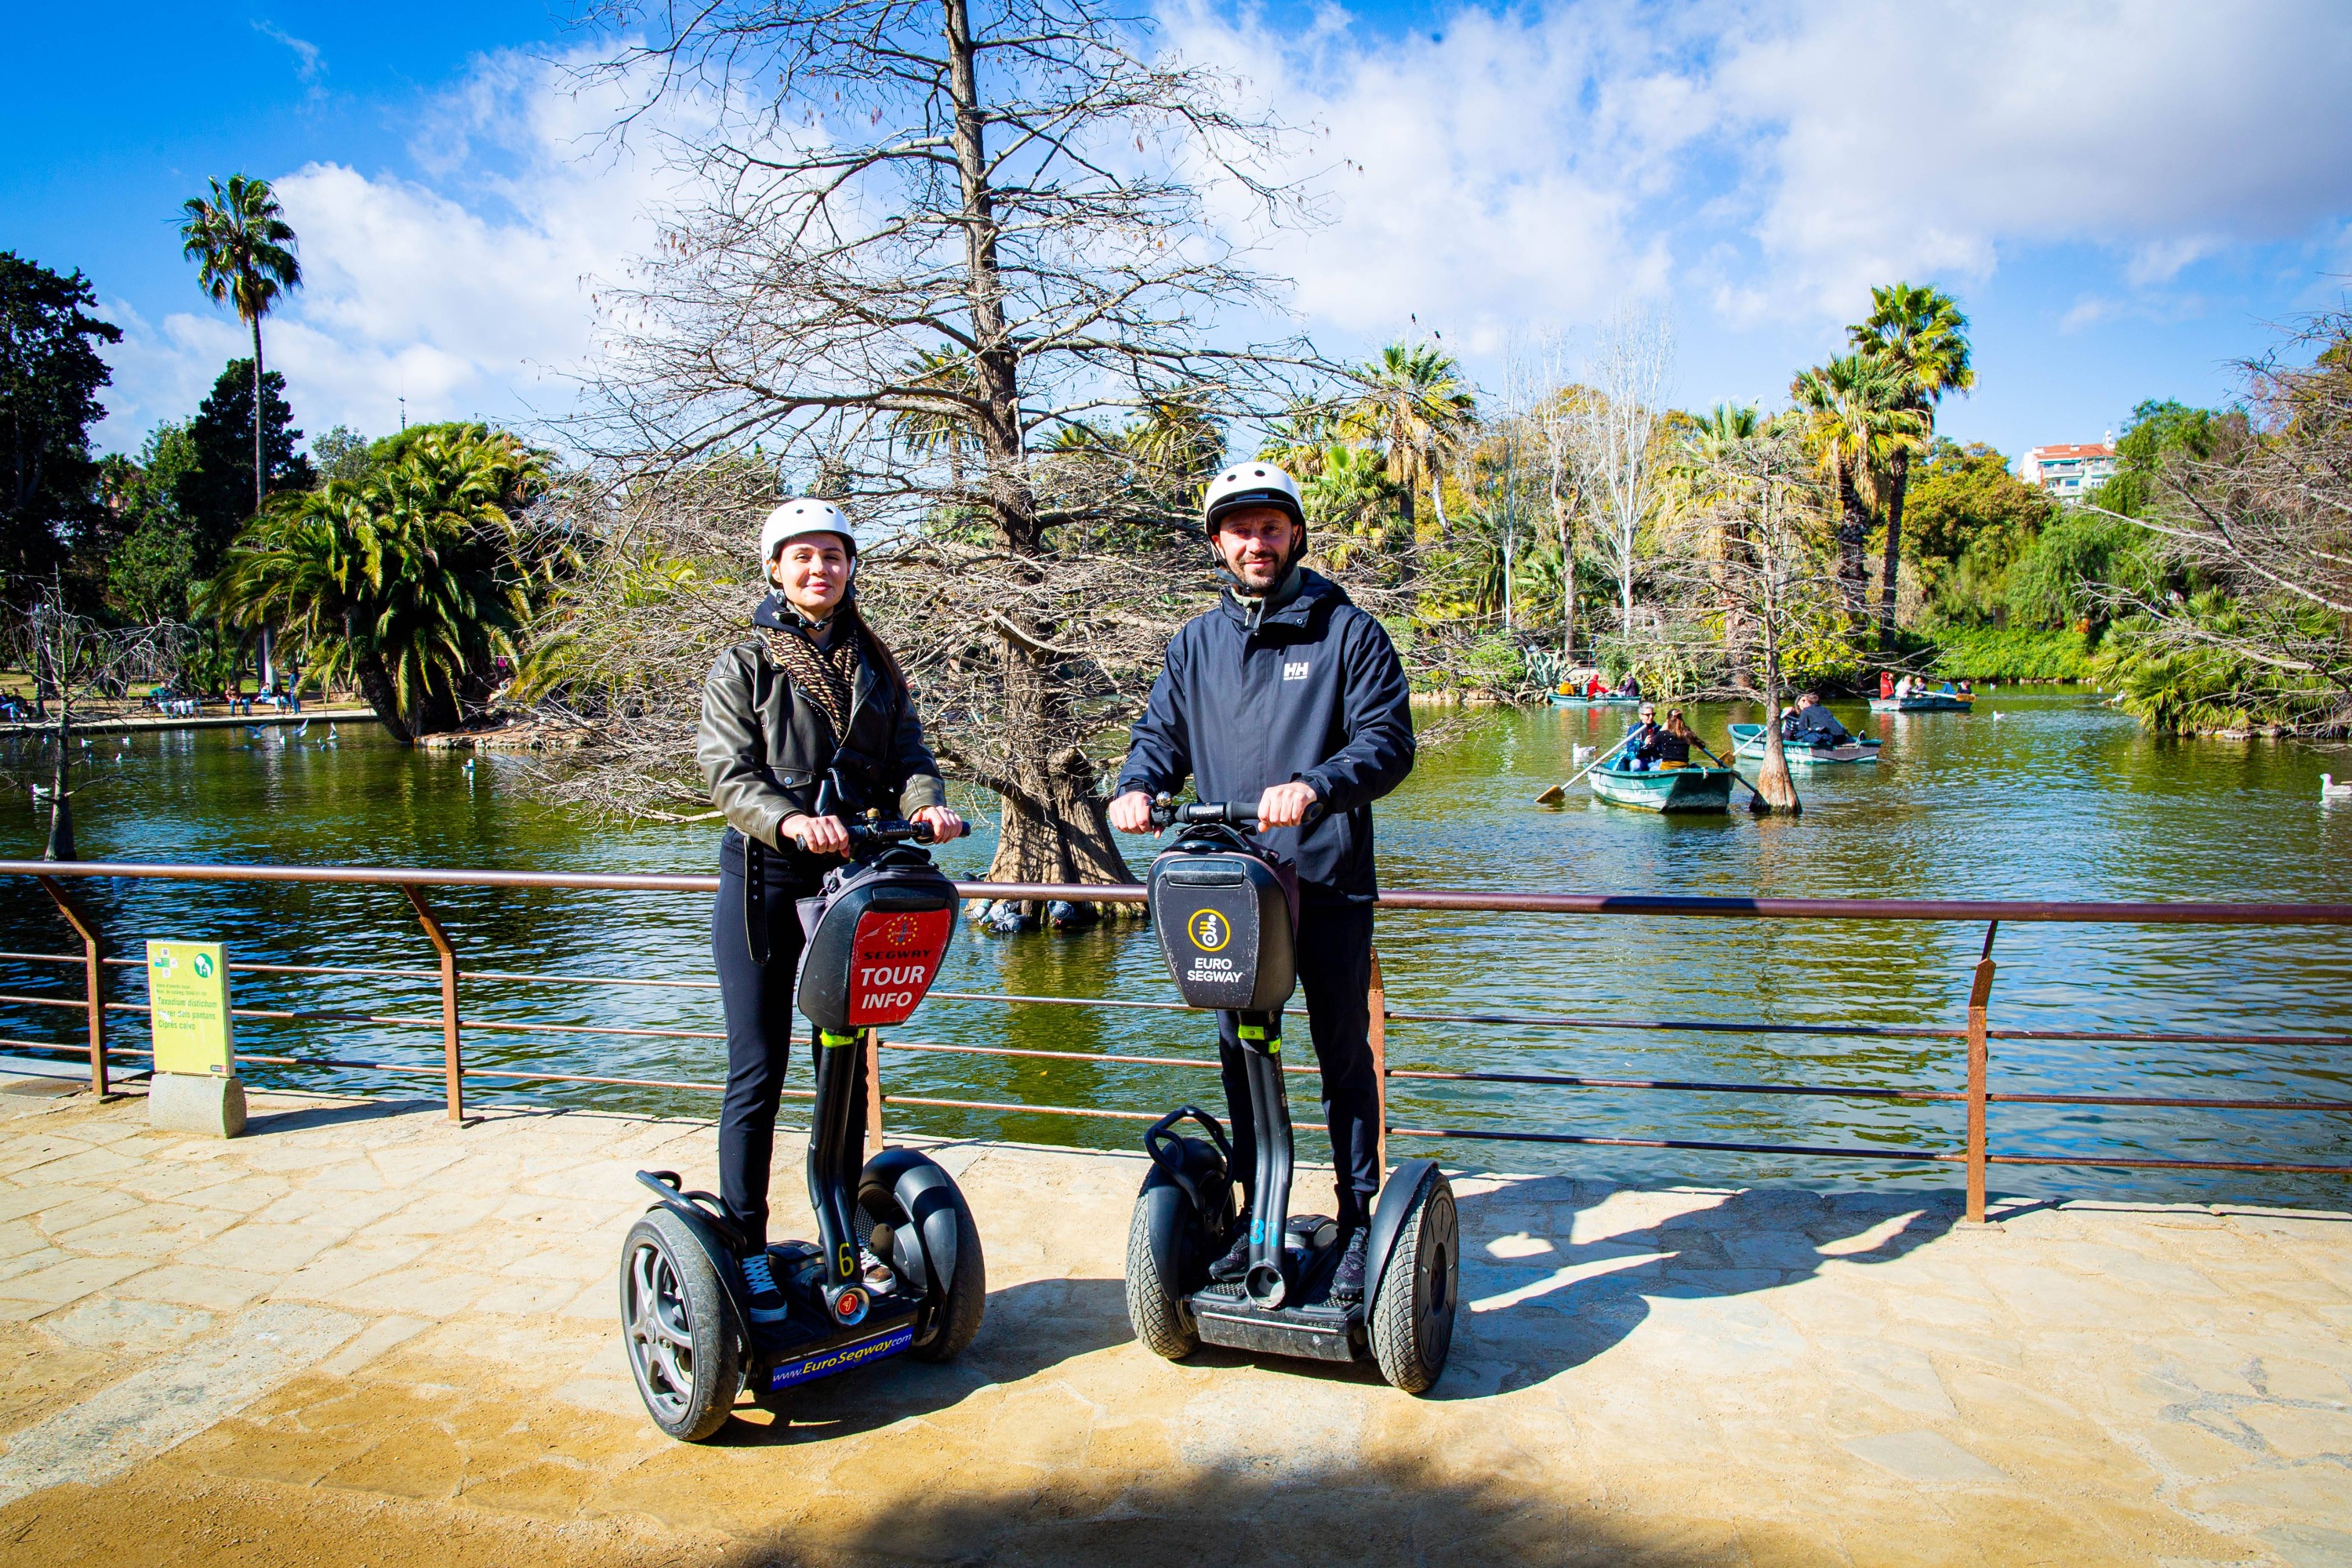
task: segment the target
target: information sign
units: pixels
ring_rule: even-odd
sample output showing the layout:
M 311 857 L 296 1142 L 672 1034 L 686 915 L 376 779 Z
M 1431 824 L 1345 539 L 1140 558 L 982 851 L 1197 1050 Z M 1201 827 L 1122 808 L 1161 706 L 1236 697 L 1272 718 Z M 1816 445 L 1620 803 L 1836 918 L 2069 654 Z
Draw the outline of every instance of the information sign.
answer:
M 233 1073 L 233 1041 L 226 963 L 219 943 L 150 941 L 147 945 L 147 972 L 155 1070 L 160 1073 L 224 1077 Z

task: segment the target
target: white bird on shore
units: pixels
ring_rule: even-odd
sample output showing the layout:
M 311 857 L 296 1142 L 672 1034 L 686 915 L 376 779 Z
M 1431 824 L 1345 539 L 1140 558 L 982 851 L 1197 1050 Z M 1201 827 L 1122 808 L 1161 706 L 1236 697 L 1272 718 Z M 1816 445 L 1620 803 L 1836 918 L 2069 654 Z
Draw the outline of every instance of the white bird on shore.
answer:
M 2323 773 L 2321 779 L 2321 795 L 2323 799 L 2336 797 L 2352 797 L 2352 781 L 2338 783 L 2334 780 L 2332 774 Z

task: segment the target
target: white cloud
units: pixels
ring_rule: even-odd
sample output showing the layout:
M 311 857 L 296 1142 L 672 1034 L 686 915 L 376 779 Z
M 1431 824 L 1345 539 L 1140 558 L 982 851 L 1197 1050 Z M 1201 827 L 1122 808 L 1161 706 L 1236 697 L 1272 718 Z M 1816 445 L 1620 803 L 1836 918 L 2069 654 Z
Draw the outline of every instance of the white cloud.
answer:
M 478 416 L 522 424 L 566 412 L 593 342 L 593 290 L 649 248 L 669 185 L 656 159 L 595 139 L 613 116 L 610 98 L 575 92 L 556 65 L 504 56 L 481 62 L 458 89 L 427 104 L 413 132 L 424 179 L 313 162 L 273 182 L 299 237 L 305 285 L 264 322 L 266 363 L 286 374 L 299 424 L 312 437 L 339 423 L 380 435 L 396 426 L 404 395 L 409 421 Z M 157 328 L 127 310 L 104 441 L 127 447 L 155 420 L 189 414 L 227 358 L 250 353 L 244 330 L 230 315 L 171 314 Z
M 1531 318 L 1564 321 L 1598 315 L 1627 298 L 1663 294 L 1669 258 L 1662 237 L 1638 222 L 1646 201 L 1670 177 L 1672 153 L 1688 133 L 1686 82 L 1652 68 L 1654 40 L 1635 33 L 1593 26 L 1584 9 L 1564 7 L 1541 17 L 1460 13 L 1435 40 L 1424 32 L 1390 42 L 1362 39 L 1338 13 L 1304 40 L 1193 10 L 1166 24 L 1181 52 L 1235 72 L 1287 122 L 1319 131 L 1299 166 L 1325 170 L 1318 183 L 1331 221 L 1261 256 L 1261 264 L 1296 279 L 1295 306 L 1309 322 L 1369 335 L 1396 331 L 1414 312 L 1484 350 Z
M 1617 0 L 1558 0 L 1515 9 L 1461 9 L 1432 32 L 1371 33 L 1335 6 L 1287 34 L 1216 0 L 1165 0 L 1161 41 L 1241 75 L 1290 122 L 1319 130 L 1297 169 L 1316 174 L 1333 221 L 1317 231 L 1270 236 L 1258 263 L 1289 279 L 1303 323 L 1340 350 L 1419 324 L 1483 358 L 1517 329 L 1590 326 L 1627 304 L 1676 310 L 1699 358 L 1743 333 L 1826 343 L 1874 283 L 1900 276 L 1964 287 L 2060 247 L 2075 247 L 2058 294 L 2078 301 L 2063 324 L 2181 317 L 2203 262 L 2283 241 L 2315 273 L 2352 254 L 2352 9 L 2328 0 L 2181 5 L 2168 0 L 2076 0 L 1990 8 L 1955 1 L 1713 0 L 1675 10 Z M 305 428 L 390 429 L 404 391 L 411 419 L 477 415 L 514 421 L 563 413 L 593 342 L 593 290 L 648 250 L 677 181 L 652 158 L 600 145 L 615 101 L 575 91 L 556 65 L 497 56 L 416 113 L 407 173 L 314 162 L 280 180 L 310 283 L 266 329 Z M 233 321 L 189 311 L 148 321 L 126 310 L 108 444 L 130 446 L 155 418 L 184 415 L 244 336 Z
M 299 76 L 305 84 L 314 84 L 325 72 L 325 65 L 320 49 L 314 43 L 293 36 L 271 24 L 257 20 L 252 25 L 256 31 L 288 47 L 295 54 Z
M 2095 0 L 1997 9 L 1936 0 L 1873 7 L 1806 1 L 1757 14 L 1727 43 L 1713 79 L 1727 123 L 1754 125 L 1766 174 L 1755 232 L 1788 292 L 1832 310 L 1870 281 L 1904 274 L 1987 275 L 2003 249 L 2071 240 L 2131 247 L 2133 283 L 2162 282 L 2224 242 L 2295 238 L 2352 205 L 2352 122 L 2341 84 L 2352 75 L 2352 13 L 2329 3 L 2179 5 L 2168 0 Z
M 1241 69 L 1288 118 L 1324 125 L 1337 223 L 1283 255 L 1308 318 L 1358 331 L 1392 327 L 1409 310 L 1451 311 L 1468 324 L 1594 319 L 1620 302 L 1678 292 L 1736 326 L 1847 319 L 1868 285 L 1899 276 L 1981 281 L 2009 255 L 2057 243 L 2086 243 L 2113 251 L 2130 288 L 2167 285 L 2189 265 L 2233 246 L 2301 238 L 2352 210 L 2352 10 L 2325 0 L 2184 6 L 2164 0 L 2096 0 L 1995 8 L 1945 0 L 1860 5 L 1835 0 L 1752 0 L 1666 10 L 1581 0 L 1536 9 L 1457 12 L 1442 32 L 1368 37 L 1335 14 L 1303 39 L 1189 9 L 1167 24 L 1179 47 Z

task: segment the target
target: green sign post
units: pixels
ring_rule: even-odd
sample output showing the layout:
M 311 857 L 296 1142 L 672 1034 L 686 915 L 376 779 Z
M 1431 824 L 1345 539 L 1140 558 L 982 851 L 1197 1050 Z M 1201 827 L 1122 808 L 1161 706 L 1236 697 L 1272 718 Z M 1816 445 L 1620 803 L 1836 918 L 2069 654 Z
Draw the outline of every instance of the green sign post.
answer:
M 244 1129 L 246 1115 L 244 1089 L 235 1072 L 234 1042 L 226 954 L 220 943 L 149 941 L 146 965 L 155 1069 L 150 1086 L 150 1121 L 159 1128 L 235 1136 Z

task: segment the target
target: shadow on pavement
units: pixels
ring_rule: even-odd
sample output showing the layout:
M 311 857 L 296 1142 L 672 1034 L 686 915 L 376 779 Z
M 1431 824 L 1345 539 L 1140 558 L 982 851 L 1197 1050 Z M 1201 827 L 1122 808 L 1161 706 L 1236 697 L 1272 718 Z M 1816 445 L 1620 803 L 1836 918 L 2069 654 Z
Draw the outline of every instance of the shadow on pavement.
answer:
M 1176 1468 L 1110 1490 L 1055 1476 L 1035 1488 L 909 1489 L 856 1521 L 831 1520 L 819 1531 L 789 1532 L 775 1544 L 739 1549 L 719 1560 L 727 1568 L 841 1568 L 919 1563 L 985 1563 L 996 1568 L 1110 1564 L 1118 1568 L 1191 1568 L 1202 1564 L 1346 1564 L 1349 1568 L 1402 1568 L 1448 1564 L 1613 1567 L 1639 1563 L 1662 1567 L 1762 1559 L 1752 1533 L 1612 1513 L 1529 1476 L 1475 1474 L 1431 1460 L 1396 1460 L 1337 1468 L 1304 1461 L 1265 1470 Z
M 1591 1360 L 1622 1342 L 1647 1321 L 1657 1300 L 1727 1300 L 1801 1283 L 1831 1262 L 1865 1266 L 1893 1261 L 1948 1234 L 1960 1211 L 1953 1194 L 1931 1192 L 1831 1194 L 1772 1187 L 1735 1191 L 1710 1204 L 1696 1194 L 1689 1209 L 1652 1224 L 1612 1228 L 1602 1213 L 1612 1199 L 1654 1200 L 1659 1194 L 1580 1187 L 1563 1176 L 1512 1184 L 1462 1205 L 1465 1253 L 1453 1361 L 1432 1397 L 1476 1398 L 1530 1386 Z M 1588 1227 L 1599 1234 L 1580 1244 L 1573 1235 Z M 1727 1324 L 1727 1338 L 1746 1331 Z
M 396 1100 L 385 1099 L 308 1106 L 296 1110 L 256 1113 L 249 1117 L 245 1136 L 261 1136 L 429 1112 L 441 1113 L 446 1106 L 440 1100 Z
M 747 1401 L 713 1446 L 761 1447 L 838 1438 L 944 1409 L 989 1384 L 1013 1384 L 1067 1361 L 1131 1340 L 1121 1280 L 1081 1278 L 1028 1281 L 991 1293 L 980 1334 L 955 1363 L 935 1366 L 902 1356 L 869 1372 L 809 1383 L 779 1406 L 786 1418 L 778 1423 Z

